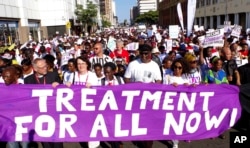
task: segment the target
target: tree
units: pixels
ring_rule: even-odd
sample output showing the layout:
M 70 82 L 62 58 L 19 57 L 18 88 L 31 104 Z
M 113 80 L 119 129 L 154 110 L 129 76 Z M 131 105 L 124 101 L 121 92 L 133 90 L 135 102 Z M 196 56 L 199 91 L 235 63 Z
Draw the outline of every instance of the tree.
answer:
M 104 19 L 102 19 L 102 27 L 107 28 L 105 27 L 110 27 L 111 26 L 111 22 L 108 21 Z
M 96 25 L 97 21 L 96 22 L 97 18 L 97 6 L 91 2 L 88 1 L 87 6 L 86 10 L 85 8 L 84 10 L 83 5 L 78 4 L 76 5 L 75 14 L 76 15 L 78 20 L 81 22 L 85 29 L 86 32 L 88 30 L 86 29 L 90 26 L 91 27 L 94 25 Z
M 144 23 L 148 25 L 157 24 L 159 16 L 159 15 L 158 11 L 149 11 L 147 12 L 142 14 L 138 16 L 135 20 L 136 23 Z

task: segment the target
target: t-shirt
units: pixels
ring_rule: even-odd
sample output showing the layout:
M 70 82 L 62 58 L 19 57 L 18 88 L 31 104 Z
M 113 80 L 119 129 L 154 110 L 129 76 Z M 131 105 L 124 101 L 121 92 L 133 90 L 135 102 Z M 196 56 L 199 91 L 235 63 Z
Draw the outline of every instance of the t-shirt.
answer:
M 166 79 L 165 84 L 172 84 L 177 83 L 178 85 L 189 84 L 189 80 L 187 79 L 186 75 L 183 75 L 179 77 L 172 75 L 167 75 Z
M 96 86 L 98 81 L 96 74 L 90 71 L 89 71 L 85 74 L 82 75 L 80 74 L 76 71 L 75 74 L 71 74 L 68 82 L 70 82 L 74 85 L 86 85 L 88 83 L 94 86 Z
M 222 69 L 216 72 L 210 69 L 209 71 L 208 69 L 208 71 L 205 78 L 205 82 L 207 83 L 216 84 L 220 84 L 224 83 L 228 84 L 227 76 L 225 71 Z
M 118 58 L 119 57 L 124 59 L 125 57 L 126 63 L 129 63 L 129 54 L 127 50 L 123 49 L 122 50 L 121 54 L 118 53 L 118 50 L 114 50 L 114 52 L 111 52 L 109 56 L 113 59 L 116 58 Z
M 193 72 L 186 74 L 187 79 L 189 80 L 189 84 L 200 84 L 202 82 L 201 75 L 201 71 L 197 68 L 198 69 L 194 69 Z
M 113 61 L 109 56 L 105 55 L 102 56 L 104 57 L 99 57 L 95 56 L 91 57 L 90 60 L 92 68 L 93 70 L 93 66 L 98 63 L 100 63 L 103 67 L 104 64 L 108 62 L 112 62 Z
M 151 60 L 149 63 L 143 63 L 140 59 L 136 59 L 138 60 L 135 60 L 130 63 L 129 64 L 126 70 L 124 77 L 126 78 L 130 78 L 131 80 L 131 82 L 141 82 L 148 83 L 155 82 L 157 80 L 162 80 L 160 69 L 157 63 Z
M 105 80 L 104 83 L 104 86 L 108 86 L 119 85 L 124 84 L 124 82 L 122 78 L 123 77 L 113 76 L 113 80 L 109 80 L 104 77 L 103 79 Z M 100 86 L 102 86 L 103 85 L 102 82 L 103 84 L 102 80 L 97 84 Z M 120 77 L 120 80 L 117 80 L 119 79 Z M 119 82 L 120 81 L 120 84 Z

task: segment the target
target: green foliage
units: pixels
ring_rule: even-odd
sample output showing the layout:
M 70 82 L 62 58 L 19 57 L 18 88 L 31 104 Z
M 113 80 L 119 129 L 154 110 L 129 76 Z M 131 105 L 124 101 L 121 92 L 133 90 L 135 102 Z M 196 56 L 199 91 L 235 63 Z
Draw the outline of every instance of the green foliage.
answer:
M 78 4 L 76 7 L 75 11 L 75 15 L 76 15 L 78 20 L 84 25 L 85 25 L 85 29 L 88 25 L 92 25 L 97 23 L 96 19 L 97 17 L 97 6 L 91 2 L 88 2 L 87 4 L 87 8 L 85 9 L 84 10 L 83 5 Z
M 108 21 L 104 19 L 102 19 L 102 27 L 107 28 L 105 27 L 110 27 L 111 26 L 111 22 Z
M 144 23 L 148 25 L 157 24 L 159 15 L 158 11 L 149 11 L 147 12 L 142 14 L 137 17 L 135 21 L 137 23 Z

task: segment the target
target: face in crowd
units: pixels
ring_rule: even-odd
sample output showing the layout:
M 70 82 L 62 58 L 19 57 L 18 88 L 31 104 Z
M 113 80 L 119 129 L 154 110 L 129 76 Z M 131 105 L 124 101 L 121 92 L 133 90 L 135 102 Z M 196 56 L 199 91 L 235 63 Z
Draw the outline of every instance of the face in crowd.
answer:
M 181 63 L 178 62 L 174 63 L 174 67 L 173 65 L 174 71 L 173 72 L 175 73 L 172 73 L 176 76 L 181 76 L 183 71 L 183 67 Z
M 13 67 L 8 67 L 4 69 L 2 73 L 2 77 L 4 81 L 5 85 L 7 85 L 7 86 L 12 84 L 16 84 L 17 82 L 18 77 L 17 70 Z
M 96 74 L 97 77 L 101 77 L 102 75 L 102 66 L 99 64 L 95 65 L 94 66 L 94 70 Z
M 145 44 L 140 46 L 139 45 L 140 58 L 143 63 L 147 63 L 151 61 L 151 55 L 152 47 L 149 45 Z
M 75 66 L 78 72 L 80 73 L 84 73 L 88 71 L 89 69 L 90 71 L 90 68 L 91 64 L 87 58 L 79 57 L 75 59 L 77 60 L 76 61 Z
M 111 80 L 112 80 L 114 75 L 116 71 L 116 65 L 113 63 L 109 62 L 105 64 L 104 67 L 104 74 L 106 78 L 106 79 Z
M 222 68 L 223 63 L 221 59 L 217 58 L 219 59 L 215 59 L 215 61 L 213 63 L 214 70 L 217 71 L 221 70 Z
M 48 70 L 48 66 L 47 65 L 46 60 L 42 59 L 36 59 L 34 62 L 33 69 L 34 67 L 34 72 L 35 70 L 37 74 L 42 75 L 46 75 Z
M 183 74 L 186 73 L 190 72 L 189 71 L 189 66 L 186 60 L 182 59 L 177 59 L 175 60 L 174 60 L 172 65 L 171 66 L 171 70 L 173 71 L 173 75 L 179 77 Z
M 69 72 L 74 72 L 75 71 L 75 67 L 74 62 L 68 62 L 68 66 L 67 64 Z
M 224 48 L 223 51 L 225 60 L 231 60 L 232 56 L 231 50 L 228 48 Z
M 171 68 L 172 62 L 173 61 L 167 58 L 165 58 L 162 63 L 163 67 L 166 69 L 167 69 Z
M 123 42 L 121 41 L 117 41 L 116 46 L 116 47 L 118 50 L 122 50 L 122 49 L 124 46 Z
M 101 43 L 97 43 L 96 45 L 95 43 L 93 50 L 94 48 L 94 51 L 95 55 L 99 55 L 102 54 L 103 50 L 102 52 L 102 44 Z

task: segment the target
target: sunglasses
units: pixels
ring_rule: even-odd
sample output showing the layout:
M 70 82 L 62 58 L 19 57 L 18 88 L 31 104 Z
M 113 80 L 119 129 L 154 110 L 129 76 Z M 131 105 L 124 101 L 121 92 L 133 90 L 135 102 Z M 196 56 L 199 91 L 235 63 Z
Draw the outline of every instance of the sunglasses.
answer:
M 197 61 L 190 61 L 190 64 L 194 64 L 198 62 Z
M 180 66 L 174 66 L 174 69 L 178 69 L 181 70 L 183 68 Z

